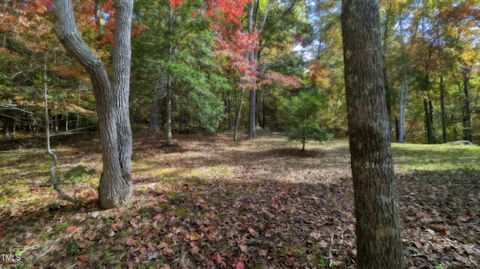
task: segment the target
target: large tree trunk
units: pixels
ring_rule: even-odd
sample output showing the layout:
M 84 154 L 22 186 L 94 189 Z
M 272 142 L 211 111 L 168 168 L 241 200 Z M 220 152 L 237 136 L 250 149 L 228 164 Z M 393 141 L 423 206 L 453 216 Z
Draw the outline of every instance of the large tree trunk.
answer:
M 441 76 L 440 79 L 440 95 L 441 109 L 441 113 L 442 133 L 442 141 L 443 143 L 447 143 L 447 118 L 445 106 L 445 94 L 446 96 L 444 81 L 443 76 Z
M 383 61 L 384 63 L 382 73 L 383 71 L 384 84 L 387 110 L 389 122 L 389 129 L 392 130 L 392 95 L 391 90 L 389 85 L 388 74 L 386 63 L 386 56 L 388 51 L 389 39 L 389 31 L 392 9 L 392 5 L 389 0 L 385 16 L 385 21 L 383 37 Z
M 464 102 L 463 123 L 463 139 L 468 141 L 472 141 L 472 127 L 471 112 L 470 103 L 469 92 L 470 88 L 469 84 L 470 76 L 470 72 L 468 68 L 464 68 L 462 72 L 463 80 Z
M 344 53 L 345 77 L 352 173 L 353 177 L 357 244 L 357 263 L 359 268 L 368 269 L 400 269 L 403 265 L 403 259 L 399 217 L 396 199 L 396 182 L 394 176 L 391 149 L 391 140 L 385 94 L 382 51 L 379 33 L 379 11 L 378 2 L 374 0 L 342 0 L 342 29 Z
M 256 77 L 253 77 L 251 82 L 254 87 L 250 90 L 249 97 L 249 108 L 248 129 L 248 138 L 252 139 L 256 137 L 256 93 Z M 248 22 L 248 31 L 251 36 L 254 32 L 254 24 L 253 20 L 254 12 L 254 1 L 251 1 L 249 5 Z M 248 58 L 254 65 L 255 71 L 256 69 L 255 52 L 253 47 L 248 50 Z
M 101 208 L 110 208 L 117 207 L 125 203 L 130 199 L 132 191 L 132 184 L 130 170 L 130 165 L 132 150 L 132 139 L 129 116 L 129 93 L 130 71 L 131 49 L 130 42 L 131 22 L 133 6 L 133 0 L 115 0 L 116 11 L 114 35 L 113 54 L 112 78 L 110 79 L 102 62 L 91 50 L 81 37 L 76 27 L 75 16 L 71 0 L 56 0 L 54 10 L 57 20 L 55 31 L 59 39 L 67 50 L 84 66 L 91 78 L 96 104 L 102 148 L 103 169 L 99 186 L 99 199 Z

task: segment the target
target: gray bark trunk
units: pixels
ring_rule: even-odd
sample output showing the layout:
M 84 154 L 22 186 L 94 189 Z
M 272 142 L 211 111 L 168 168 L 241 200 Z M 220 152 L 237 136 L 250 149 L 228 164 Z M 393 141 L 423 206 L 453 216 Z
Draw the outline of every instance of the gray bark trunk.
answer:
M 129 116 L 129 92 L 131 52 L 130 41 L 131 23 L 133 4 L 133 0 L 115 0 L 116 11 L 114 35 L 112 79 L 110 79 L 102 62 L 91 50 L 81 37 L 76 27 L 75 16 L 71 0 L 56 0 L 54 10 L 57 19 L 55 30 L 57 36 L 64 46 L 84 67 L 91 78 L 96 104 L 102 147 L 103 170 L 99 186 L 99 199 L 101 208 L 110 208 L 117 207 L 129 201 L 132 193 L 132 185 L 130 169 L 130 165 L 132 150 L 132 137 Z
M 172 91 L 171 84 L 172 86 L 170 74 L 169 76 L 168 74 L 167 83 L 167 109 L 167 113 L 166 126 L 167 140 L 166 141 L 167 145 L 173 145 L 172 126 Z
M 405 132 L 406 110 L 408 98 L 408 86 L 407 67 L 406 50 L 403 33 L 403 20 L 401 20 L 399 24 L 400 24 L 401 41 L 402 57 L 401 56 L 402 64 L 402 79 L 401 84 L 400 105 L 399 117 L 398 130 L 398 143 L 405 143 Z
M 172 83 L 173 77 L 168 73 L 167 80 L 167 112 L 166 127 L 165 125 L 167 135 L 167 139 L 166 141 L 167 145 L 173 145 L 172 134 L 172 102 L 173 94 Z M 173 25 L 175 17 L 174 16 L 174 10 L 170 5 L 169 10 L 169 14 L 168 23 L 170 39 L 169 40 L 169 57 L 172 61 L 175 53 L 173 39 L 174 38 L 173 33 L 174 30 Z
M 254 86 L 249 93 L 249 108 L 248 131 L 248 138 L 253 140 L 256 136 L 256 87 Z M 248 21 L 248 31 L 251 36 L 254 32 L 254 17 L 253 19 L 254 11 L 254 1 L 251 1 L 249 6 Z M 254 63 L 254 67 L 256 70 L 255 53 L 254 48 L 250 48 L 248 53 L 248 57 L 250 61 Z M 252 85 L 256 85 L 256 79 L 255 76 L 252 80 Z
M 342 0 L 342 28 L 344 55 L 346 91 L 352 174 L 353 178 L 356 223 L 357 257 L 358 268 L 369 269 L 399 269 L 403 267 L 402 244 L 400 234 L 400 224 L 396 198 L 396 182 L 394 176 L 391 149 L 391 137 L 386 104 L 382 52 L 379 32 L 379 12 L 378 1 L 372 0 Z
M 51 148 L 50 141 L 50 132 L 49 128 L 45 128 L 46 143 L 47 153 L 52 157 L 52 163 L 50 167 L 50 177 L 49 184 L 53 186 L 53 188 L 57 191 L 59 198 L 74 203 L 78 203 L 79 201 L 73 197 L 72 197 L 67 194 L 61 189 L 59 180 L 58 179 L 56 171 L 57 171 L 58 159 L 56 155 Z M 43 75 L 44 81 L 44 89 L 45 115 L 44 117 L 46 127 L 49 125 L 48 93 L 47 76 L 47 65 L 46 54 L 44 57 L 44 71 Z

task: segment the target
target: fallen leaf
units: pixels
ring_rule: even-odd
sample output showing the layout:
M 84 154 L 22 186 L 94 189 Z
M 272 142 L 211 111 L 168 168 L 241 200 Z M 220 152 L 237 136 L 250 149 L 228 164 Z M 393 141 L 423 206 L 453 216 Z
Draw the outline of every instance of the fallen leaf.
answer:
M 244 269 L 245 265 L 243 261 L 241 260 L 239 260 L 236 264 L 235 269 Z

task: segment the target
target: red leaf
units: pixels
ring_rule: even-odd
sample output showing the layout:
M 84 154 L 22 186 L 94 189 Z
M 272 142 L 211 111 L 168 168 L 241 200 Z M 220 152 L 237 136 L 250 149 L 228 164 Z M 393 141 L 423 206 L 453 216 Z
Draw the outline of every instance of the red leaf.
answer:
M 174 251 L 170 248 L 166 248 L 163 250 L 165 254 L 170 256 L 174 254 Z
M 243 261 L 241 260 L 239 260 L 236 264 L 235 269 L 244 269 L 245 267 L 245 265 Z
M 66 231 L 71 233 L 76 231 L 78 228 L 79 227 L 74 226 L 70 226 L 66 228 Z

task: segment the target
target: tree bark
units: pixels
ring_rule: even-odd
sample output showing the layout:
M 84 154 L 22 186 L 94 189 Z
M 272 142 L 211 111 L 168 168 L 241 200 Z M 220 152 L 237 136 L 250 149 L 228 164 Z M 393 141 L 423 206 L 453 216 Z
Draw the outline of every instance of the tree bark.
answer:
M 470 87 L 469 83 L 470 77 L 470 72 L 468 68 L 463 68 L 462 74 L 463 80 L 464 103 L 463 122 L 463 139 L 468 141 L 472 141 L 472 124 L 471 115 L 470 100 L 469 93 Z
M 248 138 L 253 140 L 256 136 L 256 102 L 256 77 L 253 77 L 251 82 L 253 86 L 249 93 L 249 108 L 248 129 Z M 249 5 L 248 22 L 248 31 L 251 36 L 254 32 L 254 20 L 253 16 L 254 12 L 254 1 L 251 1 Z M 253 46 L 248 50 L 248 57 L 250 61 L 254 64 L 254 68 L 256 71 L 256 67 L 255 52 Z
M 392 130 L 392 95 L 389 83 L 388 76 L 388 72 L 386 62 L 386 56 L 388 51 L 389 39 L 389 29 L 391 17 L 392 9 L 392 5 L 390 1 L 386 1 L 388 2 L 385 17 L 385 23 L 383 37 L 383 52 L 382 57 L 384 63 L 382 73 L 383 71 L 384 84 L 387 110 L 389 122 L 389 129 Z
M 442 141 L 443 143 L 447 143 L 447 118 L 445 106 L 445 94 L 446 96 L 444 81 L 443 76 L 441 76 L 440 79 L 440 93 L 441 111 L 442 131 Z
M 406 48 L 403 33 L 403 20 L 400 20 L 399 24 L 400 26 L 400 32 L 402 55 L 401 54 L 402 67 L 401 82 L 400 105 L 399 117 L 398 132 L 398 143 L 405 143 L 405 131 L 406 111 L 408 96 L 408 84 L 407 69 Z
M 423 102 L 424 104 L 425 122 L 426 140 L 427 144 L 434 144 L 435 140 L 433 130 L 433 107 L 430 94 L 428 92 L 427 97 L 424 98 Z
M 173 145 L 172 126 L 172 83 L 171 81 L 172 79 L 170 75 L 168 75 L 167 82 L 167 100 L 166 102 L 167 110 L 166 129 L 167 137 L 166 144 L 170 146 L 171 145 Z
M 241 119 L 241 114 L 243 102 L 243 98 L 245 90 L 245 89 L 243 86 L 241 91 L 240 98 L 240 99 L 237 112 L 235 125 L 234 134 L 234 141 L 237 142 L 238 140 L 239 127 Z
M 111 208 L 120 206 L 129 201 L 132 193 L 132 185 L 130 167 L 132 148 L 132 137 L 129 116 L 129 91 L 131 51 L 130 40 L 133 0 L 115 0 L 116 9 L 113 50 L 112 78 L 109 78 L 103 63 L 91 50 L 81 37 L 77 29 L 74 11 L 71 0 L 55 0 L 54 12 L 56 17 L 55 33 L 64 46 L 84 67 L 88 73 L 92 82 L 94 96 L 95 96 L 102 148 L 103 169 L 99 186 L 99 200 L 101 208 Z
M 77 203 L 80 201 L 67 194 L 61 189 L 59 180 L 58 179 L 56 171 L 57 171 L 58 159 L 56 155 L 51 148 L 50 139 L 50 132 L 49 128 L 45 128 L 45 132 L 47 153 L 52 157 L 52 163 L 50 167 L 50 177 L 49 184 L 51 184 L 53 188 L 57 191 L 59 198 L 73 203 Z M 43 85 L 44 83 L 44 94 L 45 110 L 44 108 L 45 116 L 44 114 L 45 125 L 48 126 L 49 124 L 48 92 L 47 77 L 47 57 L 45 54 L 44 59 L 44 71 L 43 76 L 44 80 Z
M 403 267 L 402 244 L 400 234 L 400 224 L 396 198 L 396 183 L 393 170 L 391 147 L 391 136 L 386 105 L 382 51 L 379 33 L 379 12 L 378 1 L 372 0 L 342 0 L 342 27 L 347 105 L 349 134 L 352 172 L 353 178 L 357 244 L 357 260 L 358 268 L 369 269 L 399 269 Z

